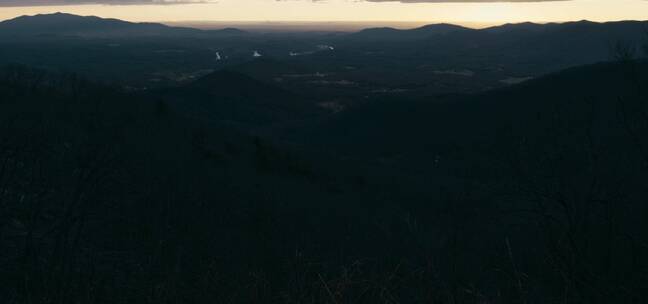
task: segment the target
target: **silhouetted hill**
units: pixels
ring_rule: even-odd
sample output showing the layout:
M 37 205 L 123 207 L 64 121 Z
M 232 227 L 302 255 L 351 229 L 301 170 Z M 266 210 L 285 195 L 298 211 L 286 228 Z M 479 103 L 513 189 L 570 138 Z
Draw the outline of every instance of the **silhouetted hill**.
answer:
M 207 93 L 213 96 L 232 97 L 236 96 L 253 100 L 258 100 L 263 99 L 267 100 L 282 99 L 290 99 L 290 93 L 284 90 L 257 80 L 243 74 L 226 70 L 222 70 L 211 73 L 187 85 L 185 88 L 194 91 L 198 91 Z
M 547 25 L 530 22 L 525 22 L 521 23 L 509 23 L 484 29 L 486 31 L 496 33 L 501 33 L 513 31 L 538 31 L 542 30 L 547 27 Z
M 421 34 L 443 34 L 452 32 L 461 31 L 472 30 L 465 27 L 452 24 L 442 23 L 437 24 L 431 24 L 408 30 L 405 32 L 415 32 Z
M 240 29 L 234 28 L 223 28 L 225 29 L 217 30 L 212 30 L 209 32 L 217 32 L 222 34 L 239 35 L 245 34 L 249 33 L 245 31 Z
M 294 120 L 300 120 L 310 117 L 318 112 L 315 105 L 300 99 L 290 92 L 265 82 L 257 80 L 243 74 L 226 70 L 220 70 L 212 73 L 184 86 L 163 90 L 158 93 L 161 97 L 170 98 L 174 104 L 188 112 L 195 117 L 200 117 L 208 121 L 217 121 L 255 126 L 272 124 Z
M 229 29 L 209 31 L 205 31 L 189 28 L 172 27 L 157 23 L 136 23 L 115 19 L 108 19 L 91 16 L 80 16 L 63 13 L 56 13 L 52 14 L 44 14 L 32 16 L 22 16 L 6 21 L 0 22 L 0 35 L 23 36 L 52 35 L 89 36 L 161 36 L 170 35 L 174 36 L 187 35 L 203 35 L 207 34 L 236 35 L 243 34 L 243 31 L 236 29 Z
M 534 23 L 530 22 L 518 23 L 509 23 L 479 30 L 485 32 L 503 34 L 518 33 L 523 32 L 540 33 L 569 31 L 574 32 L 589 32 L 593 35 L 603 35 L 629 33 L 634 33 L 638 30 L 644 29 L 648 26 L 648 22 L 644 21 L 620 21 L 599 23 L 586 20 L 560 23 Z
M 468 31 L 468 28 L 450 24 L 430 24 L 419 28 L 402 30 L 388 27 L 380 28 L 370 28 L 348 35 L 349 38 L 354 39 L 359 39 L 376 41 L 385 40 L 415 40 L 426 39 L 433 35 L 446 34 L 458 31 Z
M 557 32 L 590 32 L 590 35 L 597 36 L 616 34 L 627 34 L 643 30 L 648 26 L 648 22 L 642 21 L 623 21 L 599 23 L 585 20 L 580 21 L 559 23 L 534 23 L 530 22 L 516 23 L 512 23 L 480 29 L 473 29 L 451 24 L 432 24 L 412 29 L 398 29 L 386 27 L 382 28 L 372 28 L 366 29 L 344 36 L 349 39 L 382 40 L 419 40 L 429 38 L 435 35 L 442 34 L 458 34 L 447 39 L 453 39 L 467 33 L 472 33 L 477 35 L 484 34 L 497 34 L 508 35 L 518 33 L 525 33 L 531 35 L 536 35 Z

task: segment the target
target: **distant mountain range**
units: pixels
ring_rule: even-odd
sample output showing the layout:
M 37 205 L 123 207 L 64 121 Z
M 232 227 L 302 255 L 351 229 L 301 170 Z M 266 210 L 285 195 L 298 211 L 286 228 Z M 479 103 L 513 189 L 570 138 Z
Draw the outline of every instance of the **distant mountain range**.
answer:
M 370 28 L 354 33 L 348 35 L 347 38 L 369 40 L 401 40 L 424 39 L 432 37 L 430 36 L 457 33 L 502 34 L 521 33 L 532 34 L 557 32 L 566 31 L 591 31 L 595 34 L 603 34 L 612 32 L 617 33 L 628 31 L 644 30 L 648 29 L 648 21 L 624 21 L 600 23 L 583 20 L 579 21 L 562 23 L 548 23 L 544 24 L 528 22 L 520 23 L 509 23 L 498 26 L 490 27 L 482 29 L 474 29 L 451 24 L 439 23 L 441 24 L 431 24 L 412 29 L 398 29 L 389 27 L 375 28 Z
M 205 35 L 237 35 L 244 34 L 244 31 L 230 28 L 221 30 L 203 30 L 181 27 L 173 27 L 158 23 L 136 23 L 115 19 L 109 19 L 92 16 L 80 16 L 63 13 L 56 13 L 52 14 L 45 14 L 30 16 L 23 16 L 0 22 L 0 35 L 26 36 L 45 35 L 97 36 L 170 36 Z
M 193 28 L 168 26 L 160 23 L 137 23 L 109 18 L 102 18 L 94 16 L 81 16 L 63 13 L 28 15 L 0 22 L 0 35 L 25 35 L 139 35 L 207 35 L 211 34 L 232 35 L 240 35 L 248 32 L 234 28 L 228 28 L 217 30 L 202 30 Z M 389 27 L 369 28 L 344 36 L 347 38 L 373 40 L 396 40 L 423 39 L 435 35 L 462 32 L 485 33 L 538 32 L 546 32 L 568 30 L 591 30 L 618 31 L 636 28 L 648 29 L 648 21 L 624 21 L 600 23 L 583 20 L 574 22 L 541 24 L 529 22 L 519 23 L 512 23 L 481 29 L 474 29 L 446 23 L 431 24 L 411 29 L 398 29 Z
M 47 69 L 75 72 L 102 81 L 115 82 L 141 90 L 178 85 L 212 71 L 226 69 L 246 75 L 256 80 L 278 86 L 296 95 L 318 103 L 343 104 L 384 96 L 418 97 L 482 91 L 506 85 L 512 80 L 529 79 L 575 66 L 595 63 L 612 59 L 617 45 L 628 45 L 638 51 L 648 38 L 645 34 L 648 22 L 634 21 L 599 23 L 587 21 L 543 24 L 530 23 L 508 24 L 482 29 L 473 29 L 450 24 L 432 24 L 413 29 L 373 28 L 351 33 L 247 33 L 238 29 L 206 30 L 169 26 L 157 23 L 136 23 L 119 20 L 57 13 L 47 15 L 25 16 L 0 22 L 0 65 L 15 63 Z
M 377 28 L 371 28 L 359 31 L 349 36 L 355 39 L 380 40 L 396 40 L 421 39 L 431 35 L 446 34 L 459 31 L 472 31 L 472 29 L 456 25 L 448 24 L 432 24 L 412 29 L 406 29 L 404 30 L 387 27 Z

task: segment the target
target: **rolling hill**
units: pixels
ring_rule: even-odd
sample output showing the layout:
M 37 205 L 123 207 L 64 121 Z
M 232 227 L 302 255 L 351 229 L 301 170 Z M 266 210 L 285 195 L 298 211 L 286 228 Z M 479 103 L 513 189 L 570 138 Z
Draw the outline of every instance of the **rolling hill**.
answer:
M 227 70 L 223 70 L 214 72 L 185 85 L 174 88 L 162 89 L 152 94 L 169 101 L 176 106 L 191 114 L 195 118 L 200 118 L 206 121 L 215 122 L 226 122 L 236 125 L 259 126 L 268 125 L 290 121 L 303 120 L 322 113 L 316 106 L 288 91 L 283 89 L 240 73 Z
M 471 29 L 460 26 L 449 24 L 430 24 L 418 28 L 410 29 L 397 29 L 388 27 L 380 28 L 373 28 L 365 29 L 355 33 L 350 34 L 345 38 L 372 41 L 382 41 L 417 40 L 422 40 L 434 35 L 439 35 L 462 31 L 471 31 Z
M 159 23 L 136 23 L 115 19 L 109 19 L 92 16 L 81 16 L 63 13 L 55 13 L 53 14 L 45 14 L 30 16 L 23 16 L 0 22 L 0 35 L 7 36 L 45 36 L 49 35 L 99 37 L 130 36 L 184 36 L 207 35 L 240 35 L 246 32 L 231 28 L 220 30 L 204 31 L 190 28 L 174 27 L 167 26 Z

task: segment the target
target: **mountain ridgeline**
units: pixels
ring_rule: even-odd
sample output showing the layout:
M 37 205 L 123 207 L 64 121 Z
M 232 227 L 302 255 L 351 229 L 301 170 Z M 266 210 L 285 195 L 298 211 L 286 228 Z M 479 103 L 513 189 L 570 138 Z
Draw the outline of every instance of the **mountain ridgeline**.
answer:
M 92 16 L 80 16 L 62 13 L 49 14 L 30 16 L 23 16 L 6 21 L 0 22 L 0 35 L 17 37 L 34 36 L 63 35 L 89 37 L 134 36 L 182 36 L 205 35 L 239 35 L 246 33 L 240 30 L 231 28 L 219 30 L 204 31 L 192 28 L 172 27 L 157 23 L 136 23 L 124 21 L 116 19 L 109 19 Z
M 443 24 L 408 30 L 380 28 L 351 33 L 249 33 L 236 30 L 210 31 L 61 14 L 17 18 L 0 23 L 0 97 L 0 299 L 1 303 L 476 303 L 644 303 L 648 298 L 648 99 L 648 62 L 641 52 L 645 22 L 534 24 L 511 24 L 479 30 Z

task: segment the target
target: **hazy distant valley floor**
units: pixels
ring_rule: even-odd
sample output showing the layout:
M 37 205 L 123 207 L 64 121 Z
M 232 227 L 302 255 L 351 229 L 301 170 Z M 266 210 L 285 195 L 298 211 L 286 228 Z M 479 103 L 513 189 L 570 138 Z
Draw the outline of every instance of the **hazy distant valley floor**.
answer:
M 371 29 L 355 33 L 254 34 L 234 30 L 204 31 L 55 14 L 0 23 L 0 62 L 10 64 L 0 70 L 0 300 L 6 303 L 644 303 L 648 298 L 648 140 L 648 64 L 628 41 L 639 41 L 642 23 L 577 23 L 546 25 L 523 24 L 476 30 L 440 24 L 413 30 Z

